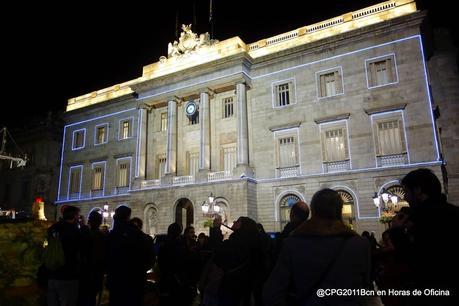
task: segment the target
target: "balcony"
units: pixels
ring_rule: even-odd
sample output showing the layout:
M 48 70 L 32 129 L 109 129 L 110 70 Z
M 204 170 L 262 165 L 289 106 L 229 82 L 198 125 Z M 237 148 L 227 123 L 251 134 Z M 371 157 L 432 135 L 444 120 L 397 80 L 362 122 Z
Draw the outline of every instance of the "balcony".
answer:
M 80 194 L 79 192 L 77 193 L 70 193 L 69 197 L 67 198 L 71 200 L 76 199 L 80 199 Z
M 127 194 L 129 190 L 129 186 L 124 186 L 122 187 L 116 187 L 115 190 L 115 194 Z
M 277 177 L 280 178 L 295 177 L 300 175 L 300 170 L 299 165 L 295 165 L 297 166 L 281 167 L 277 168 Z
M 154 187 L 160 186 L 160 180 L 158 179 L 153 179 L 151 180 L 145 180 L 141 182 L 141 189 L 146 189 Z
M 232 178 L 231 171 L 220 171 L 216 172 L 212 172 L 208 173 L 208 180 L 209 182 L 214 181 L 218 181 L 230 179 Z
M 173 185 L 181 185 L 190 184 L 194 183 L 194 176 L 190 175 L 186 176 L 177 176 L 173 178 Z
M 100 197 L 104 195 L 103 192 L 103 190 L 99 189 L 101 190 L 91 190 L 91 197 Z
M 394 166 L 399 165 L 403 165 L 408 163 L 408 158 L 406 153 L 403 153 L 399 154 L 395 154 L 389 155 L 377 156 L 377 166 L 380 167 Z
M 350 169 L 350 160 L 345 160 L 341 161 L 325 162 L 324 161 L 323 166 L 324 172 L 328 173 L 332 172 L 336 172 L 345 171 Z

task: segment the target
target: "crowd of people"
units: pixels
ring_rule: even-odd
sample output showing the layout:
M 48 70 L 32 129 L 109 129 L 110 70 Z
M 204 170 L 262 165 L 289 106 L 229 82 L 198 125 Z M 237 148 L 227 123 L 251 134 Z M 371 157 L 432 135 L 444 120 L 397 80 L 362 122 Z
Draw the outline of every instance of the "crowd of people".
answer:
M 221 231 L 222 219 L 216 215 L 208 236 L 201 232 L 197 237 L 193 226 L 184 229 L 177 223 L 170 224 L 167 230 L 167 238 L 158 249 L 150 236 L 142 232 L 142 219 L 131 217 L 131 209 L 122 205 L 115 210 L 113 229 L 108 233 L 101 231 L 102 216 L 96 211 L 90 213 L 87 225 L 82 222 L 78 207 L 68 205 L 63 211 L 62 219 L 49 229 L 49 236 L 58 231 L 65 256 L 65 264 L 54 271 L 48 271 L 47 291 L 49 305 L 89 306 L 100 305 L 103 288 L 109 290 L 109 306 L 136 306 L 145 305 L 184 306 L 192 305 L 211 306 L 339 305 L 367 305 L 367 297 L 357 294 L 319 296 L 317 289 L 394 289 L 398 290 L 433 289 L 448 291 L 450 296 L 425 296 L 417 297 L 388 296 L 380 297 L 385 305 L 458 305 L 456 286 L 458 272 L 458 261 L 452 246 L 458 237 L 459 208 L 446 202 L 439 180 L 429 169 L 418 169 L 407 174 L 402 181 L 410 207 L 399 211 L 379 244 L 373 234 L 366 232 L 359 235 L 342 221 L 342 198 L 333 189 L 321 189 L 314 194 L 309 206 L 300 200 L 290 208 L 290 221 L 274 240 L 268 235 L 261 224 L 248 217 L 241 216 L 233 224 L 229 238 L 225 240 Z M 154 286 L 147 280 L 149 270 L 156 274 Z M 156 298 L 148 299 L 153 294 Z

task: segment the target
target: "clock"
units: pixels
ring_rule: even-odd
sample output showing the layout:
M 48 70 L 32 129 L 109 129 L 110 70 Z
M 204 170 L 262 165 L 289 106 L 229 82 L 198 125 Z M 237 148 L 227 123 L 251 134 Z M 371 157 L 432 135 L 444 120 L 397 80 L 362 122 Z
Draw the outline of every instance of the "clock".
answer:
M 196 113 L 197 107 L 196 103 L 194 101 L 190 101 L 186 104 L 185 109 L 186 115 L 189 117 L 193 116 Z

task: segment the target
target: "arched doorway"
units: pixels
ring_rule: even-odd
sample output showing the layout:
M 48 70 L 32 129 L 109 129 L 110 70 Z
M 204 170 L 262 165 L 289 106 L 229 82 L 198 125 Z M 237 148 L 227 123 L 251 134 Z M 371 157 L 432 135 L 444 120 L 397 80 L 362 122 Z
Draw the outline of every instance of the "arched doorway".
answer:
M 87 221 L 89 219 L 89 215 L 94 211 L 96 211 L 100 214 L 102 215 L 103 209 L 98 207 L 93 207 L 89 212 L 86 218 Z
M 177 201 L 175 212 L 175 222 L 181 225 L 183 230 L 184 229 L 188 226 L 192 225 L 194 222 L 194 216 L 193 205 L 189 199 L 185 198 L 182 198 Z
M 354 226 L 353 221 L 355 220 L 354 201 L 355 203 L 354 198 L 351 194 L 351 193 L 347 191 L 342 189 L 335 190 L 337 191 L 343 201 L 342 218 L 344 222 L 352 227 Z
M 300 197 L 292 193 L 288 193 L 282 197 L 279 203 L 280 205 L 280 221 L 281 231 L 290 220 L 290 212 L 291 206 L 292 206 L 299 201 L 301 201 Z
M 155 236 L 157 232 L 158 218 L 158 212 L 156 207 L 152 204 L 147 204 L 144 211 L 144 232 L 154 237 Z

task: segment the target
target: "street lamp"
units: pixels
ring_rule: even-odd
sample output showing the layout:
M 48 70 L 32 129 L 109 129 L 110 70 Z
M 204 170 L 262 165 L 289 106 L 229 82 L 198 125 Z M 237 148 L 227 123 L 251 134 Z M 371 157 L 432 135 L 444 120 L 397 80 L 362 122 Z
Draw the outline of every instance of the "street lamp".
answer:
M 392 219 L 396 214 L 398 210 L 398 205 L 399 200 L 398 196 L 383 188 L 379 196 L 375 191 L 373 198 L 374 205 L 383 212 L 382 213 L 379 221 L 385 224 L 389 224 L 392 220 Z
M 202 206 L 201 206 L 203 214 L 203 215 L 211 218 L 220 213 L 221 209 L 221 208 L 215 200 L 214 202 L 215 198 L 212 193 L 211 193 L 207 200 L 203 202 Z
M 114 211 L 109 209 L 109 205 L 107 204 L 105 204 L 103 208 L 102 214 L 103 218 L 103 223 L 106 224 L 107 224 L 106 220 L 110 217 L 112 220 L 115 213 Z

